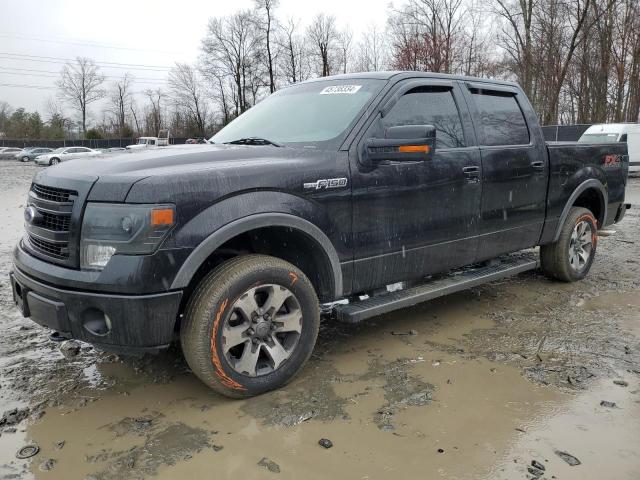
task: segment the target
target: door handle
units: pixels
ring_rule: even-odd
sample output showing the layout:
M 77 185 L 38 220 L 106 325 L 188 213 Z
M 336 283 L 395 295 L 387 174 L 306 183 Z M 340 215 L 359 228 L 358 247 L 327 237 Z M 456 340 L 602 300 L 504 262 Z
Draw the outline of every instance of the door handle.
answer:
M 530 165 L 533 170 L 539 171 L 543 171 L 545 167 L 545 165 L 543 161 L 534 161 L 530 163 Z
M 462 170 L 467 179 L 470 183 L 476 183 L 480 181 L 480 167 L 476 166 L 466 166 L 468 167 L 463 167 Z

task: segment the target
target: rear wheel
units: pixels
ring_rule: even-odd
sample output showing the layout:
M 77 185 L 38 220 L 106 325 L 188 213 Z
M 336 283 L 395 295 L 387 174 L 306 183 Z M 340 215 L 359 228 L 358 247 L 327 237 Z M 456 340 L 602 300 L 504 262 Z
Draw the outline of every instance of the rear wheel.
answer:
M 279 387 L 291 380 L 309 358 L 316 341 L 319 325 L 319 303 L 313 286 L 304 274 L 294 266 L 280 259 L 262 255 L 248 255 L 227 260 L 202 280 L 190 298 L 180 332 L 182 348 L 187 362 L 195 374 L 207 385 L 222 394 L 236 398 L 254 396 Z
M 57 158 L 52 158 L 51 160 L 50 158 L 49 165 L 55 165 L 59 163 L 61 161 Z
M 590 210 L 580 207 L 572 207 L 563 225 L 558 240 L 552 244 L 542 246 L 540 250 L 541 262 L 541 267 L 545 275 L 550 278 L 568 282 L 576 281 L 585 277 L 589 271 L 595 256 L 597 244 L 597 222 L 593 214 Z
M 29 157 L 27 156 L 23 156 L 21 159 L 21 161 L 26 163 L 27 162 L 29 161 Z

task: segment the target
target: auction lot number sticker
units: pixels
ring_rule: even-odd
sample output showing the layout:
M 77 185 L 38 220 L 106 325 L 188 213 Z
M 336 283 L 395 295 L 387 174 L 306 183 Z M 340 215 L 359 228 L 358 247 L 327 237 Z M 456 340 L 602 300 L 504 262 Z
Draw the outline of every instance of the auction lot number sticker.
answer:
M 361 85 L 335 85 L 333 86 L 329 86 L 324 88 L 320 93 L 325 95 L 330 94 L 355 94 L 361 87 Z

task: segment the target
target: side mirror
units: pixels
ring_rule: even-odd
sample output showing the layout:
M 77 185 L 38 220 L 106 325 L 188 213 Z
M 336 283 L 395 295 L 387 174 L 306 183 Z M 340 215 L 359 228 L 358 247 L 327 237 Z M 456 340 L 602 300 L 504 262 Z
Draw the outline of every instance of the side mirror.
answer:
M 435 150 L 436 138 L 436 130 L 434 126 L 430 125 L 407 125 L 403 126 L 390 127 L 386 129 L 384 138 L 371 138 L 365 141 L 365 145 L 364 158 L 371 162 L 377 162 L 426 161 L 431 159 Z

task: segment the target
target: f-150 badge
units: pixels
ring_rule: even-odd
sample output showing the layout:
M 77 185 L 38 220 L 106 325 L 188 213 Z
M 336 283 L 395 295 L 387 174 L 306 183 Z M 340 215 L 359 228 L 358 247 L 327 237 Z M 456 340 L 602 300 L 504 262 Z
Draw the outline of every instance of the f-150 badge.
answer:
M 329 189 L 345 187 L 347 184 L 347 178 L 333 178 L 331 179 L 320 179 L 314 182 L 306 183 L 303 184 L 304 189 L 312 189 L 316 190 L 325 189 Z

